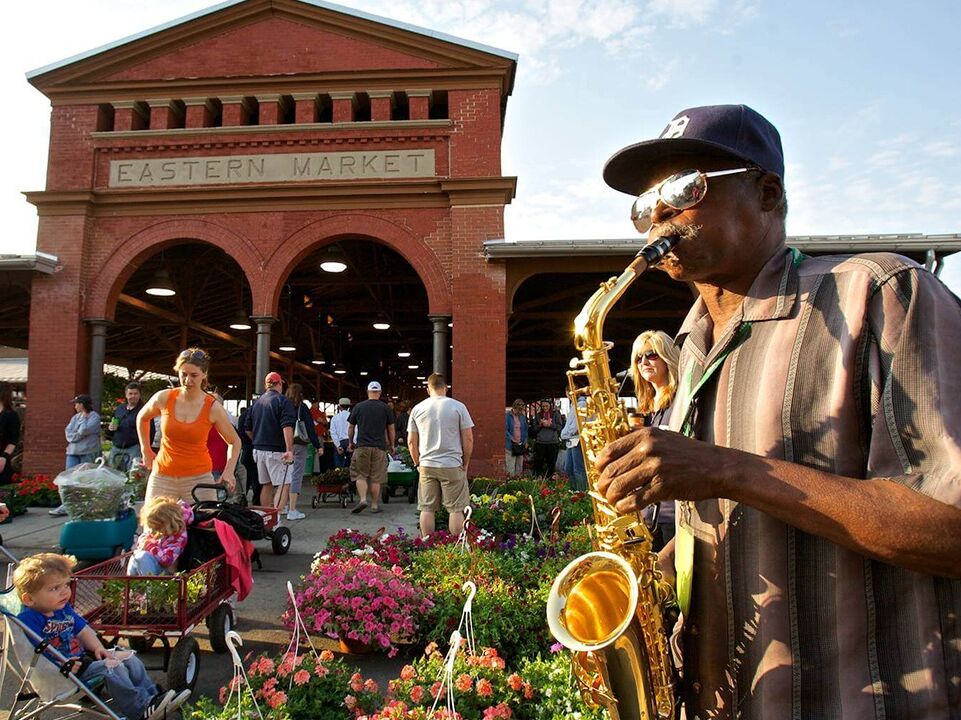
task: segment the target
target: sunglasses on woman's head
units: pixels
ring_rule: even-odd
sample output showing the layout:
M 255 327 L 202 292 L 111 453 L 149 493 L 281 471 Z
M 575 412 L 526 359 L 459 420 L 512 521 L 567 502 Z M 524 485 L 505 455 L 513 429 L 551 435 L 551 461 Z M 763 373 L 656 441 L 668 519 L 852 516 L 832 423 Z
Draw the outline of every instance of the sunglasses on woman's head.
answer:
M 208 356 L 203 350 L 185 350 L 180 353 L 180 358 L 192 360 L 201 361 L 206 360 Z
M 631 219 L 636 229 L 643 234 L 648 232 L 653 225 L 652 214 L 659 201 L 676 210 L 684 210 L 692 208 L 702 201 L 707 191 L 707 178 L 724 176 L 757 170 L 759 168 L 743 167 L 734 169 L 708 172 L 704 172 L 694 169 L 688 169 L 672 175 L 650 189 L 639 195 L 632 206 Z

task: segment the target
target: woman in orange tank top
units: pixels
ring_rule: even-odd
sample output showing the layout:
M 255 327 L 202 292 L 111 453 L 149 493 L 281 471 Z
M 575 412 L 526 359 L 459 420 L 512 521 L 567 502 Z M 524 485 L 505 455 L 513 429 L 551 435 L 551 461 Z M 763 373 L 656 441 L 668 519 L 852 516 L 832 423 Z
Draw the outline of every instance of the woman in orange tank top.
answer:
M 193 502 L 192 489 L 199 483 L 213 483 L 212 462 L 206 445 L 211 426 L 215 427 L 228 446 L 227 462 L 220 479 L 231 492 L 235 485 L 234 470 L 241 451 L 241 442 L 223 406 L 206 392 L 210 359 L 204 350 L 189 348 L 180 353 L 174 367 L 180 379 L 181 387 L 157 392 L 138 414 L 138 429 L 144 465 L 151 470 L 146 491 L 146 501 L 159 495 L 182 499 L 189 503 Z M 161 416 L 161 444 L 156 454 L 150 444 L 149 429 L 152 418 Z M 212 491 L 197 494 L 202 499 L 214 499 Z

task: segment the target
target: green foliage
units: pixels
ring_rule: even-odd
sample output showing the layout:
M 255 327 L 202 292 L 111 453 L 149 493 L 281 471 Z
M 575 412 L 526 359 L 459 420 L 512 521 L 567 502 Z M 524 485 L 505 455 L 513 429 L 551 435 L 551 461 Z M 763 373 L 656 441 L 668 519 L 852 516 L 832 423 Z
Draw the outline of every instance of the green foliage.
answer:
M 125 393 L 126 385 L 133 379 L 137 377 L 129 378 L 113 373 L 105 373 L 103 377 L 103 389 L 99 411 L 103 420 L 107 423 L 118 405 L 125 402 Z M 161 390 L 167 389 L 170 385 L 166 379 L 157 378 L 146 380 L 138 380 L 141 385 L 141 397 L 146 402 L 152 395 Z
M 160 617 L 176 618 L 181 580 L 180 579 L 106 580 L 102 585 L 101 596 L 104 603 L 111 612 L 119 614 L 123 610 L 125 588 L 129 584 L 129 597 L 128 610 L 132 617 L 141 616 L 155 620 Z M 187 607 L 194 607 L 207 593 L 207 574 L 203 572 L 196 572 L 186 577 Z
M 415 554 L 410 574 L 415 583 L 430 589 L 433 594 L 434 606 L 421 626 L 425 641 L 446 644 L 452 631 L 457 627 L 466 597 L 462 587 L 467 580 L 473 581 L 478 588 L 473 603 L 473 622 L 478 644 L 497 647 L 503 657 L 512 660 L 546 650 L 549 643 L 543 604 L 535 600 L 542 580 L 540 572 L 525 572 L 520 561 L 515 558 L 508 559 L 506 553 L 475 548 L 467 554 L 456 545 L 442 545 Z
M 605 709 L 588 707 L 581 698 L 571 671 L 570 653 L 563 651 L 549 655 L 546 659 L 539 656 L 531 659 L 524 659 L 519 666 L 519 674 L 536 689 L 535 702 L 525 704 L 518 709 L 517 716 L 520 720 L 567 720 L 571 718 L 580 718 L 584 720 L 608 720 L 609 716 Z
M 355 706 L 371 711 L 381 705 L 382 698 L 373 681 L 363 682 L 356 670 L 328 651 L 321 652 L 319 658 L 308 652 L 297 655 L 289 654 L 272 657 L 261 655 L 253 660 L 247 670 L 251 690 L 265 720 L 347 720 L 356 716 L 345 704 L 345 696 L 354 691 Z M 183 711 L 184 720 L 232 720 L 237 717 L 239 701 L 241 717 L 258 717 L 250 692 L 232 682 L 228 686 L 221 688 L 216 702 L 209 698 L 201 698 Z

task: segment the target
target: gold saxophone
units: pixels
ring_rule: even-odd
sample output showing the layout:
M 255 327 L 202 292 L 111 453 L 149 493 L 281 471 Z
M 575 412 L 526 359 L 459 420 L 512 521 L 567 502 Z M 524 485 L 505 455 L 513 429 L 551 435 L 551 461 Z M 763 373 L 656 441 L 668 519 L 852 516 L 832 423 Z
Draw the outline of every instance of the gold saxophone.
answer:
M 582 357 L 572 359 L 568 375 L 570 399 L 577 421 L 594 513 L 593 546 L 595 550 L 572 561 L 555 579 L 547 603 L 548 624 L 554 637 L 573 652 L 573 669 L 584 698 L 591 706 L 604 705 L 613 720 L 672 720 L 675 716 L 675 692 L 664 613 L 673 603 L 673 591 L 662 581 L 650 531 L 641 514 L 620 515 L 597 490 L 596 455 L 609 443 L 631 432 L 626 412 L 617 397 L 618 387 L 610 372 L 608 352 L 612 344 L 603 340 L 603 325 L 611 308 L 638 276 L 661 260 L 679 240 L 669 235 L 647 245 L 621 275 L 602 284 L 574 320 L 575 347 Z M 578 406 L 579 397 L 588 399 L 584 408 Z

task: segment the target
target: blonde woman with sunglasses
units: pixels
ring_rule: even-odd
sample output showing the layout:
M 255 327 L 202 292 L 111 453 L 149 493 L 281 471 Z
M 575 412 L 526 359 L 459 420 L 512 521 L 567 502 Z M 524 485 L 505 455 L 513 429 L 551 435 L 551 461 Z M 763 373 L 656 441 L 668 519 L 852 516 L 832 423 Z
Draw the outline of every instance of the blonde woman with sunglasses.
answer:
M 646 426 L 667 428 L 670 420 L 672 403 L 678 385 L 678 364 L 679 352 L 672 338 L 662 331 L 648 330 L 638 335 L 632 346 L 630 371 L 638 403 L 638 411 L 644 418 Z M 659 549 L 672 539 L 675 533 L 675 501 L 664 501 L 659 504 L 655 537 L 655 549 Z M 650 522 L 654 511 L 652 506 L 645 510 L 645 516 Z
M 155 496 L 178 498 L 188 503 L 193 503 L 192 492 L 195 485 L 213 483 L 212 462 L 207 446 L 207 440 L 211 427 L 215 427 L 228 446 L 226 464 L 219 480 L 232 493 L 236 483 L 234 473 L 241 449 L 241 441 L 224 408 L 207 390 L 207 379 L 210 367 L 210 356 L 200 348 L 188 348 L 179 354 L 173 368 L 180 379 L 180 387 L 157 392 L 138 414 L 137 425 L 144 465 L 151 470 L 147 486 L 145 501 L 149 502 Z M 161 443 L 159 452 L 155 453 L 150 443 L 149 423 L 159 415 L 161 419 Z M 203 495 L 197 494 L 202 499 L 215 499 L 212 492 L 205 490 Z

